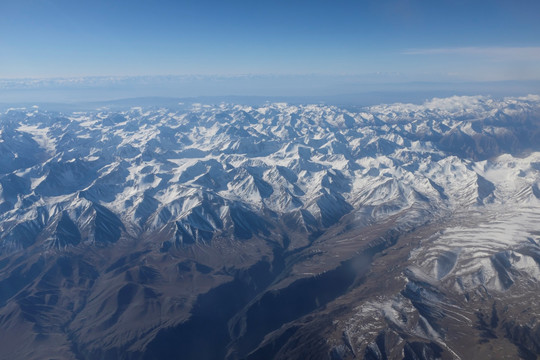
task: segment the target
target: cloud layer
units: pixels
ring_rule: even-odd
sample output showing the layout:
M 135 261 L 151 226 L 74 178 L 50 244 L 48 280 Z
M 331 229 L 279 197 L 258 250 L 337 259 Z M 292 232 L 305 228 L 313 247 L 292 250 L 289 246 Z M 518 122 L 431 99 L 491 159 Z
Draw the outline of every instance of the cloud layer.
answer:
M 469 56 L 485 57 L 493 59 L 504 60 L 510 60 L 517 61 L 515 60 L 532 61 L 540 61 L 540 47 L 460 47 L 450 48 L 411 49 L 406 51 L 402 54 L 411 55 L 446 55 Z

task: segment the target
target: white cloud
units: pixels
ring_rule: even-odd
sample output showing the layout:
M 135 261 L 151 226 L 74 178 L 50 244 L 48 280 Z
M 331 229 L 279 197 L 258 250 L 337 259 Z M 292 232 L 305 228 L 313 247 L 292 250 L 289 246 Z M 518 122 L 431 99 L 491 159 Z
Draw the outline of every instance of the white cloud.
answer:
M 523 60 L 526 61 L 540 61 L 540 47 L 457 47 L 455 48 L 441 48 L 419 49 L 411 49 L 402 53 L 406 55 L 447 55 L 472 56 L 490 58 L 494 60 L 509 61 Z

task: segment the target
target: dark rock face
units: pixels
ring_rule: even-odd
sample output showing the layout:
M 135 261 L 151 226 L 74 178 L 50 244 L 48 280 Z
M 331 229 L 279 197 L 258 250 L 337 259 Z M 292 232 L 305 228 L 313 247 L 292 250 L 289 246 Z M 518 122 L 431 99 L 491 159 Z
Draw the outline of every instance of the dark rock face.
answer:
M 69 216 L 66 212 L 62 212 L 58 219 L 50 229 L 51 233 L 50 238 L 47 240 L 49 248 L 63 249 L 69 246 L 74 246 L 78 245 L 81 241 L 81 235 L 75 223 L 71 220 Z
M 540 351 L 540 328 L 538 325 L 534 327 L 530 327 L 526 325 L 519 325 L 510 320 L 510 321 L 504 324 L 503 326 L 505 330 L 507 338 L 519 348 L 519 356 L 525 359 L 536 359 Z
M 459 130 L 450 132 L 442 137 L 439 142 L 441 148 L 462 157 L 469 158 L 476 160 L 485 160 L 506 153 L 518 154 L 524 151 L 534 150 L 538 151 L 538 143 L 537 139 L 540 134 L 540 127 L 536 116 L 518 119 L 508 116 L 497 119 L 496 117 L 490 117 L 474 122 L 473 128 L 480 131 L 473 135 L 469 135 Z M 485 128 L 498 129 L 506 129 L 502 132 L 493 131 L 487 132 L 482 132 Z

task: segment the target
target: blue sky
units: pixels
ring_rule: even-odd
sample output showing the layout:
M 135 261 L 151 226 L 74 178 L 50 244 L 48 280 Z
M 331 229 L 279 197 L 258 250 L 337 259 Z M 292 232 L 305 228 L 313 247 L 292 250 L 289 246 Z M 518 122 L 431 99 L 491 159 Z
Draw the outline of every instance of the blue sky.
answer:
M 62 0 L 1 0 L 0 8 L 0 79 L 97 76 L 196 75 L 232 76 L 241 74 L 270 75 L 352 75 L 364 77 L 370 81 L 471 81 L 540 80 L 540 0 L 378 0 L 351 1 L 335 0 L 286 1 L 202 0 L 195 1 L 105 0 L 84 1 Z

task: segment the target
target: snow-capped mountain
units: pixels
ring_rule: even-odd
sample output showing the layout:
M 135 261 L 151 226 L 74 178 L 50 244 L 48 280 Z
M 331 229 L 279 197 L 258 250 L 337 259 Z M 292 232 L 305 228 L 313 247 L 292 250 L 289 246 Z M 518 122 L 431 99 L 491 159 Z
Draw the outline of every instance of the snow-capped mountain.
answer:
M 176 358 L 219 359 L 267 358 L 394 359 L 470 358 L 515 357 L 531 358 L 540 354 L 540 207 L 540 96 L 516 98 L 458 97 L 430 100 L 421 105 L 397 104 L 350 110 L 326 105 L 269 104 L 261 106 L 191 104 L 172 108 L 132 108 L 121 112 L 104 110 L 60 114 L 32 109 L 11 109 L 0 116 L 0 324 L 1 354 L 7 358 L 140 359 Z

